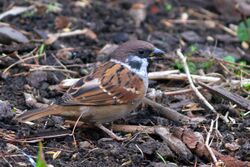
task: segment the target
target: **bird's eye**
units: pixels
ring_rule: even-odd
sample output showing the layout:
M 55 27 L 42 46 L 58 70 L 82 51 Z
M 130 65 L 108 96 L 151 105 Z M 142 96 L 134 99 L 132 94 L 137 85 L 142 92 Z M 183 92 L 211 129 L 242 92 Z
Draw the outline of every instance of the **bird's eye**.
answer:
M 143 50 L 139 50 L 138 52 L 140 55 L 144 55 L 145 52 Z

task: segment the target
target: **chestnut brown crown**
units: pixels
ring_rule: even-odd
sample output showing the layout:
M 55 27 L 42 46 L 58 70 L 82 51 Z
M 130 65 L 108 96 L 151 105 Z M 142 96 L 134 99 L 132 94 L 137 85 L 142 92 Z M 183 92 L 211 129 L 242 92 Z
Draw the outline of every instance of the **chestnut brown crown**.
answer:
M 151 58 L 149 57 L 154 56 L 163 55 L 165 52 L 157 48 L 152 44 L 148 42 L 140 40 L 132 40 L 122 44 L 116 49 L 111 53 L 110 58 L 118 60 L 124 63 L 128 56 L 137 56 L 141 58 Z

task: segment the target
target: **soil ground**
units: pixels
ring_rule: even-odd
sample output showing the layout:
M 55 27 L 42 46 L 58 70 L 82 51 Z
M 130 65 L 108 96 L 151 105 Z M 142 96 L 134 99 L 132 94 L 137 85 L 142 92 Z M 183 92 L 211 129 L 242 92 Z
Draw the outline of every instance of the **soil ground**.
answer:
M 205 51 L 211 51 L 218 59 L 231 55 L 238 61 L 244 60 L 249 64 L 250 50 L 245 50 L 243 55 L 241 44 L 236 37 L 233 37 L 218 26 L 206 25 L 202 23 L 172 23 L 168 20 L 177 20 L 189 14 L 189 20 L 206 20 L 208 16 L 218 21 L 223 25 L 236 24 L 240 21 L 231 20 L 220 15 L 212 2 L 198 3 L 201 1 L 166 1 L 162 0 L 156 1 L 149 1 L 145 9 L 147 15 L 138 28 L 134 20 L 128 12 L 136 2 L 127 0 L 117 1 L 110 0 L 100 1 L 92 1 L 85 7 L 76 6 L 78 1 L 62 0 L 53 1 L 57 4 L 45 0 L 40 2 L 21 0 L 11 1 L 2 0 L 0 4 L 0 13 L 6 11 L 11 4 L 15 6 L 29 6 L 33 4 L 40 6 L 36 13 L 29 12 L 16 16 L 9 16 L 1 20 L 18 29 L 25 31 L 27 36 L 35 43 L 44 35 L 64 31 L 55 25 L 55 19 L 64 16 L 70 24 L 70 31 L 87 28 L 96 34 L 96 38 L 86 35 L 82 35 L 60 38 L 54 43 L 45 47 L 46 57 L 25 62 L 31 64 L 50 65 L 58 65 L 55 55 L 68 69 L 77 72 L 68 74 L 56 71 L 30 71 L 29 67 L 19 64 L 9 70 L 8 76 L 2 75 L 0 79 L 0 99 L 8 104 L 0 105 L 0 137 L 0 166 L 33 166 L 29 158 L 36 159 L 38 148 L 38 143 L 22 143 L 17 141 L 21 139 L 59 133 L 71 133 L 72 127 L 67 126 L 62 118 L 54 116 L 36 121 L 34 125 L 19 124 L 12 119 L 15 115 L 14 110 L 22 111 L 35 108 L 25 101 L 24 93 L 32 94 L 37 98 L 39 103 L 46 103 L 46 100 L 55 101 L 64 93 L 50 87 L 59 84 L 63 79 L 84 76 L 91 70 L 92 66 L 69 66 L 73 65 L 81 65 L 95 63 L 103 57 L 98 52 L 107 44 L 120 44 L 130 39 L 135 38 L 152 42 L 156 46 L 167 52 L 170 56 L 162 61 L 156 61 L 151 64 L 149 71 L 169 70 L 178 68 L 178 57 L 172 52 L 181 46 L 186 53 L 191 55 L 197 60 L 209 60 Z M 121 132 L 116 134 L 123 136 L 127 136 L 130 140 L 120 142 L 108 139 L 107 135 L 97 128 L 77 128 L 75 134 L 76 146 L 72 136 L 66 136 L 44 139 L 42 143 L 46 162 L 55 166 L 169 166 L 195 166 L 210 165 L 213 161 L 194 155 L 192 159 L 187 160 L 181 157 L 168 147 L 164 141 L 158 136 L 141 132 L 129 134 Z M 218 129 L 222 137 L 214 136 L 212 147 L 223 154 L 231 156 L 243 161 L 250 161 L 250 135 L 249 131 L 250 117 L 236 114 L 247 110 L 232 107 L 230 102 L 203 90 L 205 96 L 218 112 L 224 115 L 230 110 L 229 115 L 232 120 L 227 125 L 220 118 Z M 201 116 L 207 120 L 197 125 L 186 125 L 184 126 L 198 132 L 205 138 L 211 122 L 216 116 L 200 103 L 195 95 L 190 93 L 171 96 L 164 95 L 156 99 L 156 101 L 175 110 L 191 117 Z M 150 126 L 161 125 L 169 128 L 176 127 L 185 127 L 178 123 L 167 119 L 154 112 L 151 107 L 145 105 L 139 107 L 133 115 L 125 120 L 118 120 L 113 124 L 139 125 Z M 186 81 L 158 80 L 160 81 L 150 81 L 150 88 L 155 88 L 164 91 L 171 91 L 177 88 L 188 88 L 190 84 Z M 225 78 L 233 76 L 224 73 L 224 69 L 217 65 L 213 64 L 205 69 L 205 73 L 218 73 Z M 0 66 L 2 72 L 17 59 L 14 52 L 0 52 L 11 55 L 12 59 L 6 62 L 1 59 Z M 230 91 L 238 94 L 246 98 L 250 94 L 237 87 L 230 87 Z M 25 50 L 25 46 L 30 48 L 29 44 L 19 48 L 17 53 L 21 56 L 30 53 L 32 49 Z M 20 47 L 20 43 L 10 45 L 0 45 L 0 49 Z M 191 105 L 196 105 L 196 110 L 192 112 L 182 110 Z M 52 8 L 59 5 L 61 11 L 48 11 L 48 5 Z M 232 151 L 226 144 L 236 145 L 240 147 Z M 15 136 L 16 141 L 6 139 L 6 135 Z M 71 48 L 71 51 L 58 52 L 63 48 Z M 208 11 L 217 17 L 204 14 L 204 10 Z M 42 4 L 47 4 L 45 9 Z M 199 69 L 194 71 L 199 74 Z

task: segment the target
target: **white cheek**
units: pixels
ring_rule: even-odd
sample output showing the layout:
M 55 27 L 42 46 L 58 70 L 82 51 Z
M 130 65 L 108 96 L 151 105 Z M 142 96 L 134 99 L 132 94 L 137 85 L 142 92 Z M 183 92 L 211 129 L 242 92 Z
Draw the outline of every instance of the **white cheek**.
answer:
M 128 68 L 132 71 L 136 73 L 139 77 L 143 79 L 146 86 L 148 83 L 148 76 L 147 69 L 148 63 L 147 59 L 144 58 L 142 59 L 138 57 L 134 57 L 137 59 L 141 59 L 139 60 L 142 61 L 142 64 L 140 69 L 135 69 L 130 67 L 132 66 L 130 66 L 126 63 L 113 59 L 109 60 L 112 61 L 113 61 L 113 62 L 121 64 Z

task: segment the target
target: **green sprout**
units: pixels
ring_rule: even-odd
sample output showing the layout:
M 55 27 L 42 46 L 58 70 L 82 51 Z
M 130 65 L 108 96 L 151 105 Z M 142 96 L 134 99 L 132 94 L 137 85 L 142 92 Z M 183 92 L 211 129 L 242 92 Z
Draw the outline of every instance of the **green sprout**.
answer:
M 24 12 L 21 16 L 24 18 L 29 18 L 34 16 L 36 12 L 34 11 L 36 10 L 30 10 L 26 12 Z
M 198 51 L 198 49 L 197 45 L 194 44 L 190 46 L 189 49 L 191 53 L 194 53 Z
M 167 3 L 165 3 L 164 8 L 165 6 L 165 11 L 170 12 L 173 8 L 173 6 L 171 4 Z
M 39 142 L 39 149 L 37 157 L 36 166 L 37 167 L 47 167 L 46 161 L 44 159 L 43 150 L 42 152 L 43 147 L 41 142 Z
M 167 163 L 165 159 L 164 158 L 160 153 L 156 152 L 157 156 L 162 160 L 165 165 L 167 165 Z
M 237 31 L 237 35 L 238 39 L 242 42 L 244 41 L 246 42 L 250 42 L 250 18 L 249 18 L 244 21 L 240 22 L 240 24 L 238 26 Z
M 39 47 L 38 52 L 38 57 L 40 58 L 45 51 L 45 47 L 46 45 L 44 43 Z
M 231 63 L 235 63 L 236 61 L 235 57 L 234 57 L 230 55 L 226 56 L 222 59 L 225 61 Z
M 250 90 L 250 83 L 246 83 L 242 85 L 243 89 L 244 89 L 249 92 Z
M 61 10 L 61 4 L 56 2 L 52 2 L 48 4 L 47 7 L 46 13 L 56 12 L 60 12 Z
M 197 65 L 193 62 L 189 61 L 188 63 L 187 61 L 187 64 L 189 68 L 190 73 L 193 74 L 197 73 Z M 182 62 L 180 60 L 176 60 L 175 63 L 175 67 L 181 71 L 184 72 L 184 68 Z

